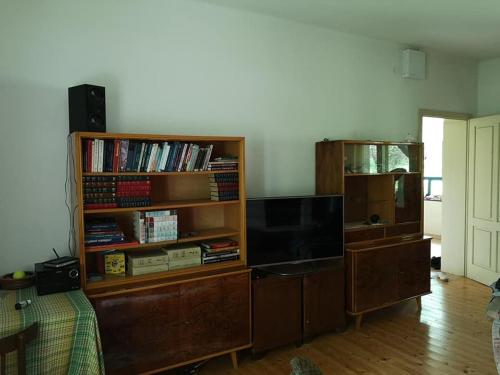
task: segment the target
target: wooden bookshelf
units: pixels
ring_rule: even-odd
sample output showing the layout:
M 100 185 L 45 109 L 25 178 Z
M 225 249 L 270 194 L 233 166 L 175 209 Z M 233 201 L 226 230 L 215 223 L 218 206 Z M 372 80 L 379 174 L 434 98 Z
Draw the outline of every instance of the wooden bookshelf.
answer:
M 231 352 L 232 360 L 236 359 L 236 350 L 251 347 L 250 310 L 250 273 L 246 265 L 245 143 L 242 137 L 134 134 L 76 132 L 70 135 L 74 162 L 72 180 L 76 181 L 73 187 L 75 214 L 75 234 L 80 262 L 82 287 L 96 308 L 103 344 L 107 373 L 122 373 L 132 368 L 138 372 L 153 372 L 186 364 Z M 88 140 L 103 140 L 125 140 L 149 144 L 168 142 L 194 143 L 204 148 L 213 145 L 210 160 L 229 155 L 237 158 L 237 168 L 224 170 L 160 171 L 89 172 L 88 165 L 84 163 L 88 154 Z M 203 240 L 230 238 L 238 242 L 239 259 L 135 276 L 102 274 L 97 273 L 97 258 L 102 252 L 115 249 L 126 254 L 145 252 L 178 244 L 198 244 Z M 149 180 L 150 205 L 141 207 L 113 207 L 85 208 L 84 195 L 84 180 L 114 177 L 122 181 L 119 176 Z M 178 239 L 141 244 L 136 238 L 133 223 L 134 212 L 158 211 L 175 210 L 177 217 Z M 112 217 L 124 233 L 128 243 L 97 246 L 85 246 L 85 224 L 93 219 Z M 210 176 L 228 173 L 237 174 L 238 199 L 217 201 L 211 199 Z M 152 321 L 183 328 L 185 337 L 196 336 L 196 340 L 185 339 L 182 343 L 172 342 L 170 333 L 164 336 L 149 328 Z M 191 331 L 193 309 L 228 305 L 221 311 L 202 311 L 198 318 L 204 329 Z M 135 331 L 128 338 L 115 342 L 118 332 Z M 159 316 L 151 311 L 176 311 L 180 305 L 182 310 L 173 315 L 166 314 Z M 156 298 L 153 309 L 144 305 L 144 298 Z M 140 349 L 154 342 L 145 358 Z M 128 316 L 134 316 L 135 325 L 129 325 Z M 116 361 L 127 355 L 128 362 Z M 119 345 L 123 342 L 128 342 L 124 348 Z
M 96 272 L 88 267 L 88 255 L 114 249 L 121 251 L 144 251 L 180 243 L 196 243 L 203 240 L 229 237 L 239 241 L 241 265 L 246 265 L 245 232 L 245 190 L 244 155 L 244 138 L 240 137 L 189 136 L 175 135 L 124 134 L 77 132 L 71 134 L 75 163 L 74 170 L 77 213 L 76 218 L 77 245 L 81 264 L 82 287 L 87 290 L 87 275 Z M 212 157 L 231 155 L 237 157 L 239 168 L 227 170 L 209 170 L 186 172 L 84 172 L 83 164 L 85 141 L 90 139 L 123 140 L 154 143 L 175 142 L 196 143 L 200 145 L 213 145 Z M 133 240 L 133 231 L 130 222 L 131 214 L 136 211 L 154 211 L 157 210 L 177 210 L 180 235 L 177 240 L 138 244 L 139 243 L 97 246 L 84 246 L 84 227 L 87 220 L 99 217 L 114 217 L 120 225 L 129 240 Z M 82 180 L 84 176 L 149 176 L 152 188 L 151 196 L 152 204 L 144 207 L 102 208 L 92 209 L 84 208 Z M 220 201 L 211 200 L 209 190 L 209 175 L 237 172 L 239 186 L 238 191 L 240 199 Z M 121 280 L 107 277 L 107 281 L 103 284 L 110 288 L 123 286 Z M 127 284 L 133 285 L 135 277 L 127 277 Z M 225 263 L 209 267 L 226 269 Z M 164 279 L 169 276 L 170 272 L 163 272 L 160 277 Z M 187 237 L 182 237 L 182 233 L 192 233 Z M 155 278 L 152 273 L 148 278 Z M 171 274 L 178 276 L 176 272 Z

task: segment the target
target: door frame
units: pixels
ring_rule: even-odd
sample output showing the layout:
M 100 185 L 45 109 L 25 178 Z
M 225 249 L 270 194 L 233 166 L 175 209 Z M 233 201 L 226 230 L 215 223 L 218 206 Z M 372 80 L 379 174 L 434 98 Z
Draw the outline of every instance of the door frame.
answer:
M 465 187 L 465 216 L 464 220 L 465 224 L 464 231 L 464 243 L 463 256 L 464 260 L 463 269 L 463 274 L 465 278 L 467 274 L 467 234 L 468 222 L 467 223 L 468 212 L 468 173 L 469 175 L 468 166 L 469 120 L 474 117 L 473 115 L 466 113 L 446 111 L 426 109 L 418 109 L 418 140 L 422 142 L 423 117 L 430 117 L 447 119 L 452 120 L 461 120 L 466 121 L 466 156 L 465 174 L 466 178 Z M 424 169 L 422 165 L 422 179 L 424 174 Z M 422 204 L 422 211 L 424 210 L 424 204 Z M 422 212 L 422 218 L 424 217 Z

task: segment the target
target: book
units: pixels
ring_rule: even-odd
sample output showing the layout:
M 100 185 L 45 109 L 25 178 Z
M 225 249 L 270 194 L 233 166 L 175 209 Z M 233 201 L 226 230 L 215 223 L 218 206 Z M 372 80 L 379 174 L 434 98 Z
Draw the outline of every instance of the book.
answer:
M 184 143 L 182 149 L 182 153 L 181 151 L 180 156 L 177 165 L 176 171 L 180 172 L 182 169 L 182 167 L 184 160 L 187 151 L 188 145 L 187 143 Z
M 202 244 L 200 244 L 203 248 L 208 249 L 212 249 L 223 248 L 231 246 L 236 246 L 238 245 L 238 241 L 228 238 L 223 238 L 221 239 L 207 240 L 200 243 Z
M 172 147 L 167 143 L 169 142 L 164 142 L 163 145 L 163 150 L 162 155 L 158 169 L 158 172 L 161 172 L 165 170 L 168 157 L 170 151 L 170 147 Z
M 205 161 L 204 159 L 202 170 L 207 170 L 209 161 L 210 161 L 211 154 L 213 150 L 213 144 L 210 144 L 208 147 L 207 154 L 206 152 Z
M 120 152 L 119 171 L 121 172 L 125 172 L 126 170 L 127 162 L 127 158 L 129 145 L 129 141 L 125 139 L 124 139 L 120 141 Z
M 113 161 L 112 172 L 116 173 L 119 171 L 120 151 L 120 140 L 116 139 L 117 140 L 114 140 L 113 159 Z
M 156 143 L 152 144 L 151 151 L 149 155 L 148 162 L 147 160 L 146 172 L 150 172 L 152 171 L 153 161 L 155 159 L 158 147 L 158 145 L 159 144 Z
M 172 171 L 173 160 L 174 160 L 179 144 L 179 142 L 175 142 L 171 145 L 170 149 L 166 164 L 165 170 L 169 172 Z

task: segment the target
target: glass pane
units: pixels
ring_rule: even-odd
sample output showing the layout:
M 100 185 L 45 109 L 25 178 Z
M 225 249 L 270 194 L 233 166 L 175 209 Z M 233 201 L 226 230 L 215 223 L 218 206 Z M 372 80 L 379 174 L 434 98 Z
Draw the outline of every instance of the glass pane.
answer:
M 409 172 L 409 156 L 408 158 L 409 153 L 407 145 L 388 145 L 388 171 L 393 171 L 396 169 L 401 169 L 401 173 L 404 168 L 404 172 Z
M 431 183 L 431 195 L 435 196 L 437 195 L 442 196 L 443 189 L 443 185 L 442 180 L 432 180 Z
M 428 181 L 427 179 L 423 179 L 423 187 L 424 197 L 428 195 L 429 194 L 428 187 L 429 186 Z
M 345 144 L 344 168 L 346 174 L 353 173 L 359 173 L 376 174 L 381 167 L 378 162 L 381 157 L 380 146 L 375 145 L 355 144 Z

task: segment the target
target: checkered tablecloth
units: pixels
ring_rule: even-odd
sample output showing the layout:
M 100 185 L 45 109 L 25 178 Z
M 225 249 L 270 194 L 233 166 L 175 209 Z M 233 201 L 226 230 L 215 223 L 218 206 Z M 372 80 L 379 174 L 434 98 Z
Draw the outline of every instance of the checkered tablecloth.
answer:
M 95 313 L 90 303 L 81 290 L 53 294 L 45 296 L 37 296 L 36 288 L 32 287 L 15 291 L 6 291 L 0 290 L 0 338 L 17 332 L 35 322 L 39 322 L 39 336 L 27 347 L 27 374 L 104 374 L 104 364 L 98 327 Z M 7 355 L 7 374 L 17 374 L 16 352 Z M 33 302 L 22 310 L 15 310 L 15 302 L 29 299 Z

